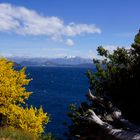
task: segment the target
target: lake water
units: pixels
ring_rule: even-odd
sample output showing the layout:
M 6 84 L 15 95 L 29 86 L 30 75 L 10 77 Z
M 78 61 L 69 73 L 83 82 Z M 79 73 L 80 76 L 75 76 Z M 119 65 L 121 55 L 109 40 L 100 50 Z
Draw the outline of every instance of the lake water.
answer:
M 68 108 L 69 104 L 73 103 L 77 105 L 79 105 L 81 102 L 86 100 L 86 99 L 85 95 L 88 90 L 89 84 L 88 85 L 88 80 L 86 76 L 86 72 L 88 68 L 83 68 L 63 67 L 58 67 L 60 68 L 54 67 L 27 67 L 26 73 L 30 75 L 28 76 L 33 78 L 33 79 L 27 88 L 28 91 L 32 91 L 33 93 L 30 97 L 28 103 L 38 107 L 42 104 L 44 111 L 48 112 L 48 115 L 49 113 L 51 117 L 51 121 L 46 127 L 46 132 L 51 132 L 56 136 L 62 138 L 63 137 L 63 133 L 67 130 L 67 127 L 62 123 L 67 122 L 69 124 L 70 120 L 67 115 Z

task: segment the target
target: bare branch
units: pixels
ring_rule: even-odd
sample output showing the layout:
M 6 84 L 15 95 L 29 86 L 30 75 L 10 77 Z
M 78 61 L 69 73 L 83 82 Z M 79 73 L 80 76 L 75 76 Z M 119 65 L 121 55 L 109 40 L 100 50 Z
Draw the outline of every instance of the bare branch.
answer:
M 86 118 L 88 121 L 95 123 L 105 130 L 106 131 L 111 135 L 118 139 L 123 140 L 140 140 L 140 133 L 139 133 L 132 131 L 128 131 L 120 129 L 116 129 L 111 125 L 103 121 L 97 116 L 93 110 L 89 109 L 90 117 Z M 126 121 L 125 123 L 127 123 Z M 129 122 L 128 123 L 129 125 Z
M 109 110 L 112 114 L 111 113 L 112 119 L 120 119 L 120 118 L 122 114 L 120 110 L 112 104 L 112 102 L 108 100 L 106 100 L 103 98 L 94 96 L 91 92 L 90 88 L 87 94 L 88 99 L 94 102 L 95 102 L 106 109 Z

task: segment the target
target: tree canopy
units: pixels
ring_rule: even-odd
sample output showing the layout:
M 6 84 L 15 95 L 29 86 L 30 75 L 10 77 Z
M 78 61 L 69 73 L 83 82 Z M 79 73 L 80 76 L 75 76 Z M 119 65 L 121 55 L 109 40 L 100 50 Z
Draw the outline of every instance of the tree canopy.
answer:
M 81 103 L 80 107 L 77 107 L 71 104 L 71 109 L 70 116 L 73 122 L 73 123 L 70 127 L 70 132 L 72 136 L 78 135 L 80 137 L 87 137 L 94 138 L 98 135 L 99 137 L 99 131 L 105 133 L 101 130 L 101 126 L 109 130 L 113 130 L 117 128 L 117 129 L 127 131 L 135 131 L 132 126 L 132 124 L 128 126 L 129 122 L 136 124 L 140 124 L 140 110 L 139 108 L 140 104 L 140 100 L 139 96 L 140 92 L 140 30 L 135 37 L 134 42 L 129 49 L 123 48 L 118 48 L 112 52 L 110 52 L 101 46 L 99 46 L 97 50 L 99 55 L 103 58 L 102 60 L 94 59 L 93 61 L 96 66 L 96 71 L 88 71 L 87 74 L 89 81 L 90 86 L 89 91 L 87 95 L 88 102 Z M 94 121 L 94 123 L 90 123 Z

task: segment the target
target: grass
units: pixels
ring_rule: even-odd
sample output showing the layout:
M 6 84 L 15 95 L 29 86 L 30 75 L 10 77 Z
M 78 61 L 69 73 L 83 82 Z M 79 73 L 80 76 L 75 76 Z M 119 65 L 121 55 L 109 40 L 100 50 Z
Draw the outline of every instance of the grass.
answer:
M 1 126 L 0 131 L 0 140 L 55 140 L 52 135 L 53 134 L 49 133 L 41 138 L 38 138 L 31 134 L 22 130 L 10 128 L 2 128 Z
M 25 132 L 20 130 L 8 128 L 0 128 L 0 140 L 40 140 L 38 139 L 34 136 L 30 134 L 27 132 Z

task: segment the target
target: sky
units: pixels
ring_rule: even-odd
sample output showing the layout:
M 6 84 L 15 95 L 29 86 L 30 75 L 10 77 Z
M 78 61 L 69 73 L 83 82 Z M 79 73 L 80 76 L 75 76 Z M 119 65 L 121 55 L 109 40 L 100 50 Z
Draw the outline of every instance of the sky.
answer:
M 96 52 L 97 47 L 101 45 L 110 50 L 112 50 L 118 47 L 130 47 L 133 42 L 135 34 L 137 33 L 140 27 L 140 19 L 139 10 L 140 0 L 0 0 L 0 56 L 9 57 L 42 57 L 53 58 L 64 57 L 66 56 L 71 57 L 78 56 L 86 58 L 98 58 L 97 51 Z

